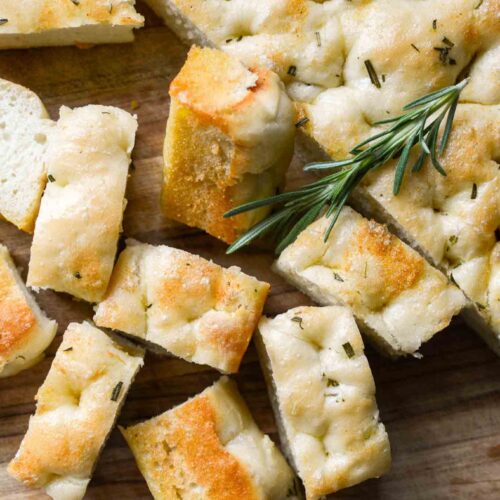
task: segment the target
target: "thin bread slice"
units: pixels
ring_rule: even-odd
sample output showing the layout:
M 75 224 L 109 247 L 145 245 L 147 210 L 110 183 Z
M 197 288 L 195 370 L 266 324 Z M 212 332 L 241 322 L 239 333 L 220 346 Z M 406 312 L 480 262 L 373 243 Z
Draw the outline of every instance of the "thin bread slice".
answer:
M 216 383 L 185 403 L 149 420 L 121 430 L 128 443 L 155 500 L 170 500 L 174 498 L 181 500 L 255 500 L 279 500 L 299 498 L 295 492 L 294 475 L 278 449 L 269 438 L 260 431 L 238 391 L 235 383 L 224 377 Z
M 61 107 L 59 122 L 51 134 L 46 155 L 46 163 L 49 181 L 43 196 L 32 243 L 28 277 L 28 285 L 35 288 L 50 288 L 90 302 L 97 302 L 104 296 L 112 271 L 126 201 L 124 197 L 137 125 L 136 119 L 128 113 L 116 107 L 94 106 L 72 109 Z
M 366 219 L 349 207 L 344 207 L 326 243 L 324 237 L 330 221 L 324 217 L 310 225 L 298 236 L 297 240 L 284 250 L 274 265 L 274 269 L 321 305 L 345 305 L 351 308 L 361 328 L 382 352 L 391 356 L 414 355 L 421 345 L 448 325 L 452 317 L 460 311 L 466 302 L 463 294 L 444 275 L 429 264 L 415 251 L 389 232 L 385 226 Z
M 52 341 L 57 331 L 57 323 L 46 316 L 36 303 L 24 284 L 6 247 L 0 244 L 0 378 L 11 376 L 34 365 L 42 359 L 46 349 Z
M 304 484 L 308 500 L 314 500 L 368 479 L 381 476 L 389 469 L 391 461 L 390 445 L 384 425 L 380 421 L 375 396 L 375 385 L 368 362 L 363 352 L 364 346 L 351 312 L 345 307 L 332 306 L 328 307 L 298 307 L 271 319 L 262 317 L 256 338 L 260 361 L 265 374 L 282 443 L 288 457 Z
M 121 253 L 115 267 L 109 288 L 103 301 L 98 304 L 94 318 L 97 325 L 118 330 L 147 342 L 147 346 L 171 353 L 192 362 L 206 364 L 226 373 L 236 372 L 259 320 L 267 297 L 269 285 L 243 273 L 236 267 L 224 268 L 193 254 L 165 246 L 155 246 L 138 243 L 129 239 L 127 248 Z
M 46 493 L 56 500 L 78 500 L 83 498 L 99 454 L 113 425 L 136 373 L 143 363 L 143 352 L 137 348 L 116 343 L 104 333 L 88 323 L 71 323 L 67 328 L 46 379 L 37 394 L 37 410 L 30 420 L 28 430 L 15 457 L 8 466 L 8 473 L 29 487 L 45 489 Z
M 114 43 L 129 42 L 133 40 L 133 29 L 142 27 L 145 19 L 134 10 L 135 0 L 1 0 L 0 5 L 0 49 L 12 49 L 45 46 Z
M 21 86 L 0 78 L 0 216 L 15 225 L 20 229 L 27 232 L 32 232 L 47 178 L 44 162 L 44 157 L 49 133 L 55 123 L 51 121 L 43 104 L 36 94 Z
M 278 76 L 267 69 L 248 69 L 236 58 L 216 49 L 192 47 L 183 67 L 170 86 L 171 101 L 164 148 L 164 176 L 162 206 L 167 217 L 204 230 L 229 244 L 269 213 L 269 206 L 230 218 L 224 218 L 224 213 L 236 206 L 272 195 L 281 187 L 293 153 L 295 130 L 295 111 Z

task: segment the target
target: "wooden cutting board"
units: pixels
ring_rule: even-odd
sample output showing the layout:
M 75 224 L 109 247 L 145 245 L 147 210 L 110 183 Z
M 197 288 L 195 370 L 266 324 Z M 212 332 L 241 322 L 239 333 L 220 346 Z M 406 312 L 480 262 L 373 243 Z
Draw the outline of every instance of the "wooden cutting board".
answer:
M 422 349 L 423 359 L 386 360 L 368 347 L 367 354 L 375 377 L 379 407 L 390 437 L 393 453 L 393 470 L 380 480 L 372 480 L 338 493 L 335 499 L 400 500 L 468 499 L 485 500 L 500 499 L 500 361 L 461 320 L 455 320 L 449 328 L 439 334 Z M 125 236 L 156 244 L 162 243 L 200 254 L 224 265 L 238 265 L 246 272 L 271 283 L 271 295 L 266 306 L 266 314 L 275 314 L 310 301 L 271 272 L 272 254 L 253 248 L 230 257 L 225 255 L 223 244 L 199 231 L 180 226 L 163 218 L 159 210 L 163 140 L 169 105 L 167 88 L 185 60 L 187 49 L 141 4 L 139 8 L 147 17 L 147 28 L 138 32 L 135 44 L 96 47 L 91 49 L 59 48 L 0 52 L 0 77 L 22 84 L 36 92 L 46 104 L 52 117 L 57 119 L 59 107 L 98 104 L 113 105 L 137 113 L 140 125 L 134 155 L 135 168 L 129 180 L 124 226 Z M 202 390 L 220 376 L 215 371 L 176 359 L 147 354 L 145 365 L 133 386 L 119 419 L 119 424 L 126 425 L 159 414 Z M 0 380 L 0 499 L 47 498 L 38 491 L 29 491 L 7 475 L 6 466 L 17 450 L 34 409 L 34 395 L 44 379 L 60 339 L 58 335 L 45 361 L 13 378 Z M 129 499 L 152 498 L 121 435 L 114 430 L 98 463 L 86 499 Z M 276 430 L 255 350 L 251 345 L 236 380 L 259 426 L 277 440 Z M 37 299 L 49 316 L 58 320 L 60 336 L 70 321 L 80 321 L 92 317 L 92 307 L 62 294 L 42 292 Z M 0 221 L 0 241 L 8 246 L 26 278 L 31 237 Z M 304 181 L 299 159 L 295 158 L 288 181 L 296 184 Z

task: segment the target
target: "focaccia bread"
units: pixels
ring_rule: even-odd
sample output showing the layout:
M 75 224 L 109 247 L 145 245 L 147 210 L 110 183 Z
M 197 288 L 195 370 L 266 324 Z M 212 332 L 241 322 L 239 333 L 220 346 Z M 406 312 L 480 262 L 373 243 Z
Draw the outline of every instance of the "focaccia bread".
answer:
M 94 320 L 98 326 L 116 329 L 143 340 L 150 346 L 165 350 L 189 361 L 209 365 L 223 372 L 231 373 L 237 371 L 254 330 L 261 316 L 269 285 L 243 273 L 236 267 L 224 268 L 193 254 L 165 246 L 153 246 L 129 240 L 127 248 L 122 252 L 115 267 L 109 288 L 103 301 L 98 304 Z
M 498 162 L 500 155 L 500 106 L 488 106 L 463 104 L 458 106 L 447 150 L 440 160 L 447 174 L 444 178 L 429 163 L 418 173 L 406 178 L 398 196 L 393 196 L 394 163 L 390 163 L 365 178 L 360 187 L 357 198 L 360 207 L 390 221 L 399 234 L 423 251 L 433 263 L 447 272 L 448 276 L 464 291 L 470 301 L 464 317 L 500 355 L 500 176 Z M 409 161 L 416 161 L 417 151 Z
M 295 112 L 282 84 L 277 75 L 266 69 L 248 69 L 237 59 L 221 51 L 215 49 L 192 47 L 185 64 L 170 86 L 171 101 L 164 148 L 164 178 L 162 203 L 165 214 L 170 218 L 202 229 L 228 243 L 233 242 L 236 238 L 269 213 L 268 207 L 225 219 L 224 213 L 235 206 L 274 194 L 283 183 L 285 174 L 293 153 Z
M 350 311 L 345 307 L 332 306 L 328 307 L 298 307 L 271 319 L 262 317 L 256 337 L 260 360 L 265 374 L 279 429 L 282 445 L 286 448 L 288 457 L 304 483 L 307 499 L 313 500 L 368 479 L 381 476 L 389 469 L 391 461 L 390 445 L 384 426 L 380 421 L 375 396 L 375 385 L 369 365 L 364 353 L 363 342 Z
M 307 227 L 290 246 L 285 249 L 275 263 L 275 270 L 321 305 L 345 305 L 350 307 L 363 330 L 382 352 L 395 356 L 415 354 L 422 344 L 448 325 L 452 317 L 460 311 L 466 302 L 463 294 L 439 271 L 433 268 L 415 251 L 389 232 L 385 226 L 364 218 L 349 207 L 344 207 L 326 243 L 323 238 L 330 221 L 324 217 Z
M 59 121 L 51 134 L 46 155 L 48 182 L 41 204 L 34 235 L 29 266 L 28 285 L 35 288 L 50 288 L 92 302 L 101 300 L 106 290 L 112 271 L 126 201 L 124 197 L 131 155 L 134 146 L 137 120 L 122 109 L 100 106 L 87 106 L 72 110 L 65 107 L 61 108 Z
M 0 244 L 0 378 L 11 376 L 35 364 L 43 358 L 44 352 L 52 341 L 57 331 L 57 322 L 46 317 L 46 316 L 31 296 L 24 284 L 6 247 Z
M 41 101 L 35 93 L 21 86 L 0 78 L 0 217 L 10 222 L 23 231 L 32 232 L 47 177 L 43 158 L 45 153 L 48 135 L 54 124 Z
M 30 419 L 28 430 L 15 457 L 8 466 L 8 473 L 29 487 L 44 488 L 47 494 L 56 500 L 77 500 L 83 498 L 97 459 L 122 405 L 134 376 L 143 363 L 143 352 L 135 347 L 118 344 L 100 330 L 87 323 L 71 323 L 68 327 L 45 381 L 38 391 L 36 412 Z
M 155 500 L 170 500 L 174 498 L 181 500 L 277 500 L 300 498 L 295 492 L 294 475 L 282 455 L 272 441 L 259 430 L 238 391 L 235 383 L 224 377 L 216 383 L 185 403 L 145 422 L 121 430 L 132 450 L 139 468 L 146 480 Z
M 22 48 L 44 46 L 112 43 L 129 42 L 133 40 L 133 29 L 142 27 L 145 19 L 134 10 L 135 0 L 1 0 L 0 5 L 0 49 Z

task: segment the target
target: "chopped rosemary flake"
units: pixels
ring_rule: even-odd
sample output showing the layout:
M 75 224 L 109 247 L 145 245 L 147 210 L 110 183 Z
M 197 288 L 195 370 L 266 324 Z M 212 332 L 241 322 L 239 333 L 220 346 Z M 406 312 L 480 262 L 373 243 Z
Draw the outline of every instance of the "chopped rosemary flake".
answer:
M 295 127 L 298 128 L 299 128 L 306 124 L 310 121 L 308 117 L 304 117 L 299 120 L 299 121 L 295 123 Z
M 342 345 L 342 346 L 348 357 L 351 358 L 355 356 L 355 354 L 354 350 L 352 346 L 349 342 L 347 342 Z
M 71 0 L 72 3 L 76 6 L 80 5 L 80 0 Z
M 26 359 L 23 355 L 19 355 L 15 357 L 17 358 L 15 359 L 21 359 L 26 360 Z
M 302 325 L 303 320 L 302 318 L 297 316 L 298 317 L 294 317 L 293 316 L 292 321 L 298 323 L 300 327 L 302 330 L 304 329 Z
M 477 197 L 477 192 L 478 192 L 477 188 L 477 184 L 475 183 L 473 183 L 471 195 L 471 199 L 476 199 Z
M 333 273 L 334 277 L 335 280 L 340 282 L 344 282 L 344 279 L 337 273 L 335 272 Z
M 485 310 L 486 308 L 486 306 L 480 303 L 476 302 L 476 306 L 481 310 Z
M 335 387 L 339 386 L 339 382 L 337 380 L 333 379 L 328 379 L 327 377 L 327 387 Z
M 68 352 L 73 350 L 73 347 L 70 347 L 66 349 L 65 348 L 63 352 Z
M 420 51 L 417 46 L 412 43 L 411 45 L 413 49 L 414 48 L 417 52 L 421 52 Z
M 287 71 L 287 74 L 292 76 L 296 76 L 297 68 L 295 65 L 290 65 Z
M 436 30 L 437 28 L 437 19 L 434 19 L 432 22 L 432 26 L 433 30 Z
M 111 400 L 116 402 L 117 401 L 119 397 L 123 386 L 123 382 L 121 381 L 117 383 L 112 392 L 111 399 Z
M 451 48 L 452 47 L 449 46 L 445 47 L 433 47 L 433 49 L 439 53 L 439 59 L 442 64 L 456 65 L 456 60 L 452 58 L 449 57 Z
M 225 42 L 227 44 L 231 42 L 232 40 L 232 38 L 228 38 L 230 39 L 226 39 Z
M 321 42 L 321 36 L 320 32 L 316 31 L 315 34 L 317 45 L 319 47 L 321 47 L 322 43 Z
M 451 245 L 455 245 L 456 244 L 458 240 L 458 236 L 456 235 L 452 235 L 449 237 L 449 241 Z
M 451 41 L 445 36 L 444 38 L 443 36 L 442 42 L 446 45 L 451 48 L 452 46 L 453 48 L 455 44 Z
M 475 7 L 474 6 L 474 10 L 476 10 L 480 8 L 483 3 L 484 0 L 479 0 L 479 1 Z
M 146 305 L 146 309 L 150 309 L 151 308 L 153 304 L 151 303 Z
M 386 75 L 384 74 L 380 75 L 382 76 L 382 82 L 385 82 L 386 80 Z
M 235 40 L 238 42 L 242 40 L 243 36 L 241 35 Z
M 5 24 L 8 23 L 8 19 L 6 18 L 0 18 L 0 26 Z
M 364 61 L 364 63 L 366 68 L 372 84 L 378 88 L 382 88 L 376 72 L 373 66 L 373 65 L 369 59 L 368 59 Z
M 74 276 L 76 279 L 81 279 L 82 276 L 81 276 L 80 272 L 76 272 L 75 271 Z
M 55 182 L 55 180 L 56 180 L 52 174 L 48 174 L 48 178 L 49 182 Z

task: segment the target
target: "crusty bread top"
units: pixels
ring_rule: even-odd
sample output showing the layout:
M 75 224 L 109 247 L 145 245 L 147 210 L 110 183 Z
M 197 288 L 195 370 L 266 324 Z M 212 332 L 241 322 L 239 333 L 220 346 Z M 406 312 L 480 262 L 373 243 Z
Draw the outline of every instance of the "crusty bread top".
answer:
M 269 285 L 243 273 L 236 267 L 225 269 L 196 255 L 170 247 L 141 244 L 129 240 L 129 246 L 121 253 L 114 271 L 110 286 L 103 301 L 98 305 L 94 319 L 97 325 L 120 330 L 162 347 L 176 355 L 193 362 L 207 364 L 225 372 L 236 372 L 260 317 L 269 288 Z
M 57 323 L 47 318 L 29 294 L 23 283 L 6 247 L 0 244 L 0 377 L 10 376 L 32 365 L 41 359 L 44 351 L 54 338 L 57 328 Z
M 115 420 L 118 410 L 126 395 L 130 384 L 136 372 L 142 364 L 142 353 L 138 350 L 129 350 L 111 340 L 106 334 L 87 323 L 80 324 L 70 323 L 45 381 L 37 393 L 37 407 L 35 415 L 31 417 L 29 427 L 18 452 L 8 467 L 9 474 L 31 487 L 44 487 L 55 498 L 82 498 L 100 450 Z M 64 496 L 71 492 L 74 496 Z
M 251 416 L 234 383 L 224 377 L 215 384 L 184 404 L 143 423 L 121 430 L 133 452 L 139 467 L 146 479 L 151 492 L 156 500 L 165 500 L 173 498 L 213 500 L 277 500 L 288 498 L 287 493 L 293 483 L 293 474 L 278 450 L 269 438 L 258 429 Z
M 32 232 L 46 180 L 46 174 L 44 164 L 44 158 L 47 142 L 47 138 L 54 124 L 50 119 L 43 104 L 36 94 L 25 88 L 9 81 L 0 79 L 0 216 L 14 224 L 20 229 L 28 232 Z
M 321 304 L 342 304 L 350 306 L 358 319 L 376 335 L 375 341 L 382 341 L 382 346 L 392 355 L 414 353 L 421 344 L 448 325 L 453 315 L 458 313 L 464 304 L 464 296 L 442 273 L 434 269 L 417 253 L 388 231 L 386 227 L 364 218 L 349 207 L 345 207 L 328 239 L 324 243 L 324 235 L 330 221 L 324 217 L 312 224 L 299 235 L 296 241 L 283 251 L 276 263 L 275 269 Z
M 0 18 L 8 20 L 0 25 L 0 34 L 11 33 L 27 34 L 57 29 L 76 28 L 84 25 L 101 24 L 120 26 L 141 27 L 144 21 L 143 17 L 136 12 L 134 8 L 135 0 L 80 0 L 76 1 L 70 0 L 3 0 L 0 4 Z
M 262 318 L 258 328 L 259 350 L 264 369 L 269 369 L 269 374 L 277 400 L 279 413 L 275 418 L 280 419 L 291 454 L 299 475 L 303 480 L 308 500 L 312 500 L 385 473 L 390 466 L 391 458 L 389 440 L 383 424 L 379 420 L 379 415 L 375 397 L 375 385 L 368 362 L 363 351 L 363 342 L 350 311 L 342 307 L 297 307 L 272 319 Z
M 73 110 L 63 107 L 55 130 L 51 133 L 46 158 L 47 171 L 49 180 L 42 201 L 32 244 L 28 278 L 28 286 L 46 288 L 68 293 L 93 303 L 101 300 L 106 290 L 113 267 L 125 204 L 124 198 L 131 153 L 134 146 L 137 120 L 128 113 L 118 108 L 99 106 L 87 106 Z

